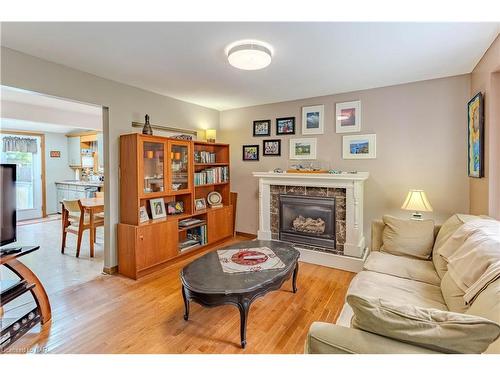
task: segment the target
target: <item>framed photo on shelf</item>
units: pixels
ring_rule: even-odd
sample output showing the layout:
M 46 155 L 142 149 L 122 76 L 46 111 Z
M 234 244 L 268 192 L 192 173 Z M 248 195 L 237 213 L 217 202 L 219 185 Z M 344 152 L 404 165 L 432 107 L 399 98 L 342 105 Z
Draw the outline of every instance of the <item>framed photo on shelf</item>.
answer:
M 165 204 L 163 198 L 154 198 L 156 199 L 150 199 L 149 201 L 153 220 L 154 219 L 156 219 L 166 217 Z
M 484 121 L 483 97 L 481 91 L 469 101 L 467 106 L 468 120 L 467 137 L 468 135 L 468 176 L 470 177 L 479 178 L 484 177 Z
M 340 133 L 361 132 L 361 101 L 349 101 L 351 102 L 336 103 L 336 133 Z
M 146 207 L 142 206 L 139 209 L 139 222 L 142 223 L 147 221 L 150 219 L 146 209 Z
M 263 140 L 263 156 L 280 156 L 281 154 L 281 140 L 277 139 L 273 139 L 271 140 Z
M 258 120 L 253 122 L 253 135 L 254 137 L 259 136 L 270 136 L 271 134 L 271 120 Z
M 258 161 L 259 159 L 259 145 L 243 145 L 242 149 L 243 157 L 243 161 Z
M 291 135 L 295 134 L 295 117 L 286 117 L 284 118 L 277 118 L 276 121 L 276 135 Z
M 184 205 L 182 201 L 173 201 L 167 203 L 167 211 L 169 215 L 173 215 L 183 213 L 184 211 Z
M 200 199 L 195 199 L 195 209 L 196 211 L 205 210 L 207 207 L 205 198 L 198 198 Z
M 314 106 L 308 106 L 302 108 L 302 135 L 323 134 L 324 132 L 324 105 L 318 105 Z
M 316 159 L 317 149 L 317 138 L 291 138 L 290 141 L 290 156 L 289 154 L 290 159 Z
M 343 136 L 343 159 L 376 159 L 376 134 L 364 134 L 366 135 Z

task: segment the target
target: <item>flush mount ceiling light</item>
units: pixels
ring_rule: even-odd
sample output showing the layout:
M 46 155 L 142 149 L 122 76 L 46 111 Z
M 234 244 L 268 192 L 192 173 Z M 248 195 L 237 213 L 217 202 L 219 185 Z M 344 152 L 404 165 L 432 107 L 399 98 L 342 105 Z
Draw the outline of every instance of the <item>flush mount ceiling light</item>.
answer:
M 271 63 L 273 52 L 272 47 L 267 43 L 255 40 L 242 40 L 229 44 L 225 50 L 229 63 L 236 68 L 244 70 L 254 70 L 263 69 Z

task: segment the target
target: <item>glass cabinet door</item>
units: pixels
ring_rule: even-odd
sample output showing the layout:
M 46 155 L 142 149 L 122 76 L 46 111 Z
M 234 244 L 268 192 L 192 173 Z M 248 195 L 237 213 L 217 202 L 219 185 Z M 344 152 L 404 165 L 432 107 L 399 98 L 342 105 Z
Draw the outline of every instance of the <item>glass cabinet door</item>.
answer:
M 143 144 L 143 178 L 144 182 L 143 189 L 143 193 L 164 192 L 164 157 L 165 143 L 144 141 Z
M 177 191 L 189 189 L 189 145 L 185 143 L 176 143 L 172 142 L 169 147 L 170 157 L 170 190 L 174 192 Z

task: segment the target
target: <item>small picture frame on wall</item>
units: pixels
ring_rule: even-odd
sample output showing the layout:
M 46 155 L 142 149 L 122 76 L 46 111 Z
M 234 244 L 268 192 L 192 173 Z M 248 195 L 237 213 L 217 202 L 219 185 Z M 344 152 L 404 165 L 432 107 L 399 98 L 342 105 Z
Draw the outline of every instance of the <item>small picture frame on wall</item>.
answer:
M 285 117 L 283 118 L 277 118 L 276 121 L 276 135 L 291 135 L 295 134 L 295 117 Z
M 300 159 L 298 160 L 307 159 L 316 159 L 317 149 L 317 138 L 291 138 L 290 141 L 290 159 Z
M 272 139 L 270 140 L 263 140 L 263 156 L 280 156 L 281 154 L 281 140 L 277 139 Z
M 245 161 L 258 161 L 259 159 L 259 145 L 243 145 L 242 148 L 242 160 Z
M 257 120 L 253 122 L 253 135 L 254 137 L 261 136 L 270 136 L 271 134 L 271 120 Z
M 313 106 L 302 107 L 302 135 L 324 134 L 324 105 L 317 105 Z
M 361 132 L 361 101 L 357 101 L 353 101 L 340 103 L 336 103 L 336 133 L 340 133 Z
M 376 159 L 376 134 L 366 134 L 364 135 L 343 136 L 343 159 Z
M 158 198 L 154 199 L 150 199 L 149 201 L 153 220 L 154 219 L 156 219 L 166 217 L 165 203 L 164 202 L 163 198 Z
M 146 209 L 146 207 L 142 206 L 139 209 L 139 222 L 142 223 L 147 221 L 150 219 Z
M 484 177 L 484 116 L 483 97 L 481 92 L 479 92 L 469 101 L 467 106 L 468 120 L 467 137 L 468 135 L 468 177 L 479 178 Z

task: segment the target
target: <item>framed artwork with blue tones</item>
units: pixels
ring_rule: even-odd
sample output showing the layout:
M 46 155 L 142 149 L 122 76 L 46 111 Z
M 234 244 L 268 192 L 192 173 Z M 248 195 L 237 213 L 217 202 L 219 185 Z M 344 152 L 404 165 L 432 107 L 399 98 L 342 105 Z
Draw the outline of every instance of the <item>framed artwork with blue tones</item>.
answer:
M 324 134 L 324 105 L 317 105 L 315 106 L 302 107 L 302 135 L 317 134 Z
M 343 159 L 372 159 L 376 158 L 376 134 L 367 134 L 363 135 L 343 136 Z
M 481 92 L 478 92 L 468 103 L 468 176 L 470 177 L 479 178 L 484 177 L 484 117 L 483 96 Z

